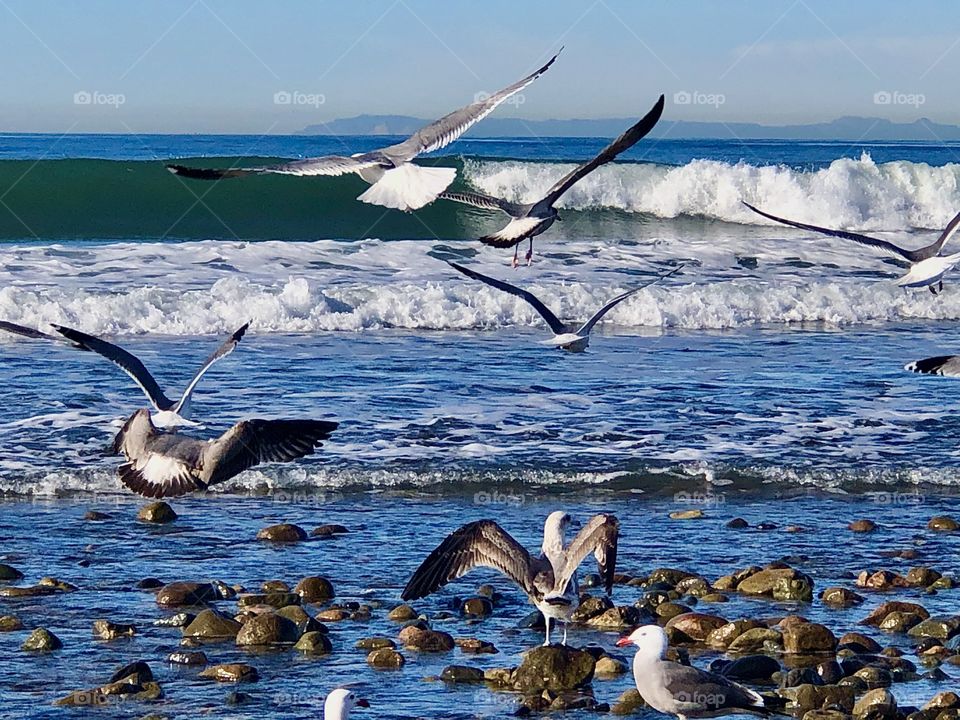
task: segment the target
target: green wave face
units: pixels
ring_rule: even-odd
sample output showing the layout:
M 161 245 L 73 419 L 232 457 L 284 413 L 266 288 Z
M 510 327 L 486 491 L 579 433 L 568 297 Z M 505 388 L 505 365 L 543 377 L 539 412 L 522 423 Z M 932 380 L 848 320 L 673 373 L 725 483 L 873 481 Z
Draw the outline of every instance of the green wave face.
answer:
M 166 170 L 164 162 L 71 159 L 42 161 L 14 160 L 0 162 L 0 241 L 44 240 L 277 239 L 310 240 L 322 238 L 355 239 L 374 237 L 385 239 L 466 238 L 472 225 L 451 203 L 437 202 L 413 215 L 363 203 L 355 200 L 368 186 L 356 176 L 320 177 L 259 176 L 210 182 L 179 178 Z M 176 161 L 201 168 L 265 164 L 265 159 L 201 158 Z M 448 157 L 437 164 L 456 167 L 456 161 Z

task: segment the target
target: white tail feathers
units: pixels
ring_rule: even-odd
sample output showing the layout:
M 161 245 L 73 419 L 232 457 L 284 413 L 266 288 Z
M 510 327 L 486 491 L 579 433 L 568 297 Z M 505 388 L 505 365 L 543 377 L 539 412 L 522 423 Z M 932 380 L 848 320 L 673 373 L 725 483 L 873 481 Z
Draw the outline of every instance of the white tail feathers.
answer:
M 386 171 L 381 178 L 357 198 L 363 202 L 406 211 L 418 209 L 431 202 L 452 183 L 456 175 L 456 170 L 451 168 L 423 167 L 408 163 L 404 163 L 397 167 Z
M 903 287 L 921 287 L 934 284 L 940 280 L 946 272 L 953 268 L 960 260 L 960 252 L 951 255 L 934 257 L 923 260 L 913 265 L 907 274 L 898 279 L 897 285 Z

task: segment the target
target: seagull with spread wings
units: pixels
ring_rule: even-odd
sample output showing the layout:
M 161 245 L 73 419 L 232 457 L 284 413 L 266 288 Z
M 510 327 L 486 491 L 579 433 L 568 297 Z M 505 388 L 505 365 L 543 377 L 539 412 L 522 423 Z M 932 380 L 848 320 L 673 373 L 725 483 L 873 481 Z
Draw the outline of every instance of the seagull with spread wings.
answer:
M 97 337 L 65 326 L 53 325 L 56 330 L 79 348 L 96 352 L 114 363 L 136 382 L 154 407 L 153 423 L 158 427 L 166 429 L 187 425 L 199 425 L 190 419 L 192 395 L 201 377 L 218 361 L 233 352 L 248 328 L 248 322 L 236 331 L 209 356 L 188 384 L 179 400 L 170 400 L 145 366 L 137 357 L 119 346 Z M 52 336 L 5 322 L 0 328 L 33 337 L 52 338 Z
M 942 248 L 950 239 L 960 226 L 960 213 L 953 217 L 938 238 L 931 244 L 914 250 L 906 249 L 888 241 L 853 232 L 826 228 L 785 219 L 763 211 L 747 203 L 742 201 L 747 208 L 761 216 L 788 226 L 854 241 L 863 245 L 869 246 L 896 257 L 902 265 L 909 267 L 909 272 L 897 280 L 897 285 L 903 287 L 928 287 L 934 295 L 943 290 L 943 276 L 960 261 L 960 253 L 941 255 Z
M 545 646 L 550 644 L 550 619 L 564 622 L 563 644 L 567 639 L 566 624 L 579 605 L 579 589 L 576 574 L 577 568 L 588 555 L 595 554 L 607 594 L 612 591 L 619 533 L 619 522 L 614 515 L 599 514 L 592 517 L 568 545 L 565 539 L 566 531 L 572 524 L 572 517 L 564 511 L 554 511 L 545 521 L 541 556 L 534 557 L 497 523 L 489 519 L 468 523 L 448 536 L 424 561 L 414 573 L 401 594 L 404 600 L 418 599 L 426 596 L 477 567 L 486 567 L 500 571 L 519 586 L 544 616 L 546 627 Z
M 544 65 L 523 79 L 491 95 L 483 95 L 473 103 L 451 113 L 419 130 L 403 142 L 373 151 L 346 156 L 330 155 L 259 167 L 218 169 L 201 169 L 172 164 L 166 167 L 176 175 L 194 179 L 213 180 L 259 174 L 278 174 L 300 176 L 337 176 L 354 172 L 372 186 L 357 198 L 367 203 L 408 211 L 418 209 L 431 202 L 452 183 L 456 175 L 455 168 L 423 167 L 410 162 L 418 156 L 447 146 L 508 99 L 528 86 L 549 69 L 559 52 Z
M 151 498 L 174 497 L 222 483 L 243 471 L 261 463 L 285 463 L 311 454 L 338 426 L 337 422 L 306 420 L 272 420 L 252 419 L 239 422 L 217 439 L 201 440 L 175 432 L 161 432 L 155 426 L 147 409 L 140 409 L 127 420 L 114 440 L 113 451 L 124 455 L 128 460 L 117 469 L 122 484 L 140 494 Z
M 529 239 L 529 248 L 525 258 L 528 265 L 532 262 L 533 250 L 533 238 L 545 232 L 559 217 L 555 204 L 571 187 L 599 167 L 612 161 L 620 154 L 629 149 L 650 132 L 660 119 L 664 108 L 664 98 L 662 94 L 654 107 L 639 121 L 606 147 L 590 161 L 579 166 L 557 181 L 544 197 L 533 203 L 515 203 L 496 197 L 476 192 L 442 192 L 438 197 L 484 209 L 502 211 L 511 217 L 509 223 L 499 231 L 479 238 L 481 243 L 499 248 L 514 247 L 513 267 L 518 267 L 517 253 L 520 244 L 524 239 Z
M 461 273 L 507 293 L 521 298 L 531 305 L 543 318 L 554 333 L 554 337 L 542 342 L 572 352 L 584 352 L 589 344 L 590 333 L 598 321 L 617 305 L 643 289 L 679 271 L 683 266 L 681 265 L 611 299 L 605 304 L 589 319 L 583 323 L 564 323 L 541 301 L 530 292 L 506 282 L 482 274 L 453 262 L 447 263 Z

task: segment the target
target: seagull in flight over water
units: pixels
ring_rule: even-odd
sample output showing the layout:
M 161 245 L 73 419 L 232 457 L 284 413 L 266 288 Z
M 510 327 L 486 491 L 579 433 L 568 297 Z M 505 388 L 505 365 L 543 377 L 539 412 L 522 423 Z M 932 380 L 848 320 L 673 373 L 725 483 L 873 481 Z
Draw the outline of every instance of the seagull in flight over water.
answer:
M 425 167 L 410 162 L 418 156 L 447 146 L 509 98 L 524 89 L 550 68 L 559 54 L 559 50 L 547 63 L 523 79 L 491 95 L 479 96 L 475 102 L 451 113 L 419 130 L 403 142 L 373 151 L 346 156 L 330 155 L 259 167 L 216 169 L 192 168 L 176 164 L 166 165 L 174 174 L 193 179 L 212 180 L 267 173 L 300 176 L 337 176 L 354 172 L 372 186 L 357 198 L 366 203 L 407 211 L 418 209 L 431 202 L 452 183 L 456 175 L 455 168 Z
M 520 242 L 529 238 L 529 248 L 525 258 L 528 265 L 532 262 L 534 237 L 545 232 L 558 218 L 558 212 L 554 205 L 572 186 L 599 167 L 612 161 L 619 155 L 631 147 L 651 131 L 661 117 L 664 106 L 664 97 L 662 94 L 654 106 L 644 117 L 605 148 L 593 159 L 579 166 L 555 183 L 543 198 L 533 203 L 513 203 L 503 199 L 476 192 L 442 192 L 438 197 L 484 209 L 503 211 L 512 218 L 500 231 L 479 238 L 480 242 L 498 248 L 514 247 L 513 267 L 518 267 L 517 254 Z
M 572 517 L 564 511 L 554 511 L 545 521 L 541 556 L 534 557 L 495 521 L 487 519 L 469 523 L 449 535 L 418 567 L 402 592 L 402 600 L 413 600 L 427 596 L 476 567 L 488 567 L 499 571 L 515 582 L 543 614 L 546 626 L 545 646 L 550 644 L 550 619 L 564 621 L 563 644 L 567 639 L 566 624 L 579 605 L 579 590 L 576 574 L 577 568 L 590 553 L 595 555 L 607 594 L 612 592 L 620 524 L 614 515 L 596 514 L 583 527 L 568 545 L 565 539 L 566 530 L 572 525 Z
M 209 356 L 188 384 L 180 399 L 176 401 L 170 400 L 141 361 L 131 353 L 116 345 L 102 339 L 65 326 L 53 325 L 54 329 L 80 349 L 94 351 L 114 363 L 136 382 L 154 407 L 153 423 L 158 427 L 166 429 L 187 425 L 199 425 L 190 420 L 192 393 L 201 378 L 213 364 L 233 352 L 248 328 L 248 322 L 236 331 Z M 10 322 L 0 321 L 0 329 L 30 338 L 56 340 L 54 336 Z
M 523 299 L 533 307 L 545 320 L 554 334 L 553 338 L 541 342 L 572 352 L 584 352 L 588 346 L 590 333 L 597 322 L 614 307 L 639 291 L 674 274 L 684 267 L 681 265 L 613 298 L 598 310 L 590 319 L 583 323 L 564 323 L 541 301 L 530 292 L 506 282 L 485 275 L 453 262 L 447 262 L 450 266 L 465 275 L 505 292 Z
M 742 201 L 748 209 L 766 218 L 792 227 L 846 239 L 878 249 L 888 254 L 898 257 L 902 264 L 909 267 L 909 272 L 897 280 L 897 285 L 903 287 L 927 287 L 935 295 L 943 290 L 943 276 L 960 261 L 960 253 L 943 256 L 939 253 L 960 226 L 960 213 L 953 217 L 938 238 L 932 243 L 924 247 L 913 250 L 907 249 L 888 241 L 853 232 L 831 229 L 789 220 L 770 214 Z

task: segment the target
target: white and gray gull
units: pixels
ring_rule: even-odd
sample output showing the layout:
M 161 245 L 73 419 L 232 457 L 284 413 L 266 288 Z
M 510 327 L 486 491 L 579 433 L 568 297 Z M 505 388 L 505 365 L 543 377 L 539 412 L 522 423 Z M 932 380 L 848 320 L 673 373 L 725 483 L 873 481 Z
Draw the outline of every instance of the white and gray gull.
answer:
M 465 275 L 505 292 L 521 298 L 532 306 L 546 322 L 554 334 L 554 338 L 542 342 L 572 352 L 584 352 L 588 346 L 590 334 L 594 326 L 611 310 L 617 305 L 643 289 L 679 271 L 684 266 L 681 265 L 613 298 L 606 303 L 584 323 L 564 323 L 541 301 L 532 293 L 506 282 L 485 275 L 455 263 L 447 262 L 455 269 Z
M 114 440 L 113 451 L 124 455 L 128 460 L 117 469 L 122 483 L 135 492 L 151 498 L 175 497 L 223 482 L 260 463 L 285 463 L 311 454 L 338 426 L 337 422 L 308 420 L 272 420 L 252 419 L 239 422 L 217 439 L 201 440 L 175 432 L 162 432 L 153 424 L 148 409 L 140 409 L 127 420 Z
M 620 524 L 614 515 L 599 514 L 592 517 L 570 543 L 566 545 L 565 534 L 572 521 L 570 515 L 562 511 L 554 511 L 545 521 L 541 556 L 534 557 L 495 521 L 487 519 L 468 523 L 448 536 L 424 561 L 413 574 L 402 593 L 403 600 L 413 600 L 427 596 L 476 567 L 485 567 L 497 570 L 515 582 L 544 616 L 546 628 L 545 646 L 550 644 L 550 619 L 564 622 L 564 645 L 567 638 L 566 624 L 579 605 L 579 591 L 576 573 L 578 567 L 590 553 L 595 555 L 607 595 L 612 591 Z
M 889 241 L 853 232 L 827 228 L 785 219 L 763 211 L 743 201 L 748 209 L 761 216 L 788 226 L 850 240 L 879 250 L 896 257 L 900 264 L 909 268 L 908 272 L 897 280 L 897 285 L 903 287 L 928 287 L 934 295 L 943 290 L 943 276 L 960 261 L 960 253 L 941 255 L 942 248 L 950 239 L 960 226 L 960 212 L 953 217 L 937 239 L 929 245 L 913 250 L 901 247 Z
M 662 94 L 651 110 L 641 119 L 606 147 L 594 159 L 580 165 L 556 182 L 540 200 L 532 203 L 515 203 L 496 197 L 476 192 L 442 192 L 440 198 L 466 204 L 483 209 L 502 211 L 511 217 L 509 223 L 499 231 L 479 238 L 480 242 L 498 248 L 514 247 L 513 266 L 518 264 L 517 251 L 521 242 L 528 238 L 529 244 L 526 260 L 529 266 L 533 255 L 533 238 L 545 232 L 560 216 L 554 205 L 571 187 L 599 167 L 612 161 L 619 155 L 629 149 L 650 132 L 660 119 L 664 108 L 664 98 Z
M 775 712 L 760 694 L 723 676 L 663 659 L 669 643 L 665 631 L 658 625 L 640 626 L 629 635 L 617 641 L 619 647 L 634 645 L 638 648 L 633 661 L 633 673 L 636 686 L 644 701 L 658 712 L 676 716 L 681 720 L 688 718 L 715 717 L 728 714 L 747 713 L 769 715 Z
M 495 93 L 478 98 L 475 102 L 451 113 L 420 129 L 403 142 L 373 151 L 346 156 L 334 155 L 317 157 L 258 167 L 215 169 L 192 168 L 177 164 L 166 166 L 174 174 L 193 179 L 214 180 L 258 174 L 276 174 L 300 176 L 337 176 L 354 172 L 372 186 L 357 198 L 367 203 L 408 211 L 418 209 L 431 202 L 452 183 L 456 175 L 455 168 L 417 166 L 410 162 L 418 156 L 447 146 L 509 98 L 527 87 L 550 67 L 559 53 L 542 66 L 521 80 Z

